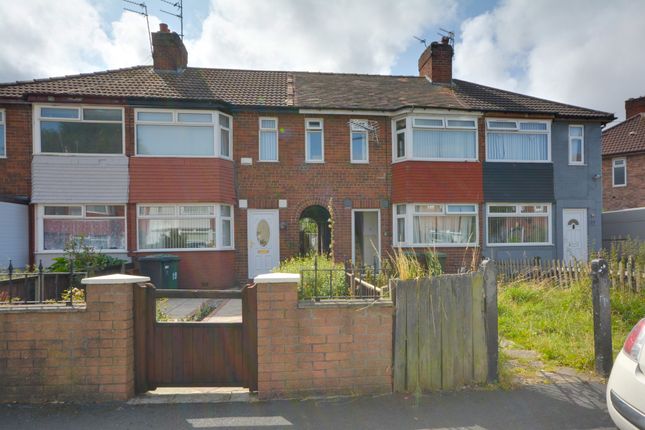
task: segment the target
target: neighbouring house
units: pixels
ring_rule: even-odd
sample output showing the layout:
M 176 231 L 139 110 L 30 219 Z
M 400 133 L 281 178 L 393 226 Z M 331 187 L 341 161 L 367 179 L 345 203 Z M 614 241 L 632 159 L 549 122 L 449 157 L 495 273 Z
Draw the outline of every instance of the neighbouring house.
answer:
M 29 251 L 31 261 L 51 262 L 69 237 L 83 235 L 102 252 L 135 259 L 154 253 L 173 253 L 180 257 L 180 286 L 186 288 L 225 288 L 272 269 L 281 259 L 311 248 L 327 252 L 333 240 L 335 258 L 370 265 L 397 247 L 421 251 L 431 247 L 444 254 L 448 271 L 455 271 L 482 255 L 497 258 L 585 259 L 601 242 L 601 159 L 600 146 L 601 126 L 613 120 L 612 114 L 526 96 L 456 79 L 452 75 L 453 48 L 446 38 L 427 47 L 419 59 L 419 76 L 403 76 L 222 69 L 188 67 L 186 50 L 179 36 L 164 25 L 153 36 L 153 65 L 0 85 L 0 106 L 6 131 L 6 159 L 0 160 L 3 175 L 1 193 L 29 197 Z M 333 231 L 329 228 L 330 208 L 334 219 Z M 5 222 L 1 229 L 14 229 Z
M 603 240 L 606 245 L 615 240 L 622 241 L 629 237 L 636 239 L 645 240 L 645 96 L 625 100 L 626 120 L 602 132 L 603 182 Z

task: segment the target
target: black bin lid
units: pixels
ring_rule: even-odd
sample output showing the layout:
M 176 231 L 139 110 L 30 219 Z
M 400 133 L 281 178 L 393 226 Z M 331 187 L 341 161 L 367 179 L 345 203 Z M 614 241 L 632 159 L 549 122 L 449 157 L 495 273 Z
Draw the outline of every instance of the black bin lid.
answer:
M 179 261 L 180 259 L 178 256 L 169 254 L 157 254 L 153 255 L 150 255 L 138 258 L 139 261 L 156 262 L 166 262 Z

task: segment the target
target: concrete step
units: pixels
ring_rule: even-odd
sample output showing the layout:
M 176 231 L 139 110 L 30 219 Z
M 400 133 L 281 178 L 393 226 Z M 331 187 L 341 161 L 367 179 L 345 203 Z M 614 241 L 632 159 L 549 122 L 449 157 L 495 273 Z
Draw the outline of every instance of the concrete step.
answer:
M 140 395 L 126 402 L 131 405 L 168 404 L 193 403 L 215 403 L 238 402 L 250 402 L 258 400 L 255 394 L 249 393 L 248 389 L 241 387 L 163 387 Z

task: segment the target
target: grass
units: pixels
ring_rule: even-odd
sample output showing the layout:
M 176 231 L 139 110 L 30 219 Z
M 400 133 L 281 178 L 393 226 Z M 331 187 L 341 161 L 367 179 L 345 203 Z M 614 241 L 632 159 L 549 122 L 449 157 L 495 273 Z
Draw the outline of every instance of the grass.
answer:
M 561 366 L 566 366 L 581 370 L 593 370 L 594 365 L 593 340 L 593 313 L 590 280 L 572 284 L 569 288 L 556 287 L 548 283 L 516 282 L 500 285 L 498 295 L 500 337 L 506 338 L 525 348 L 534 350 L 542 354 L 543 359 Z M 614 354 L 617 354 L 629 332 L 639 319 L 645 317 L 645 293 L 612 290 L 611 294 L 612 316 L 612 338 Z
M 349 295 L 349 289 L 345 279 L 344 265 L 341 263 L 335 263 L 330 256 L 323 255 L 312 255 L 294 257 L 281 261 L 280 266 L 273 270 L 280 273 L 285 273 L 302 274 L 302 279 L 298 291 L 300 299 L 310 299 L 317 296 L 326 296 L 341 297 Z M 314 262 L 317 258 L 317 263 L 318 273 L 314 275 Z

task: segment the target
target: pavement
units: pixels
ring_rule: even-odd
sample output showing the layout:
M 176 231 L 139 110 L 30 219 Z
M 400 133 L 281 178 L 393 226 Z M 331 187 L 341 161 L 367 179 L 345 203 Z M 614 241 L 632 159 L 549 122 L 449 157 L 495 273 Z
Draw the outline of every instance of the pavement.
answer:
M 207 302 L 217 306 L 219 306 L 218 300 L 198 298 L 168 298 L 163 305 L 164 312 L 173 320 L 185 320 L 197 312 L 202 304 Z
M 58 430 L 89 429 L 93 430 L 114 429 L 266 429 L 361 429 L 462 430 L 522 429 L 605 430 L 614 428 L 606 410 L 604 399 L 605 386 L 599 382 L 573 381 L 531 385 L 512 390 L 466 390 L 455 392 L 418 395 L 386 395 L 374 397 L 350 397 L 321 400 L 252 402 L 150 404 L 146 405 L 132 405 L 121 403 L 90 405 L 56 404 L 40 406 L 12 405 L 0 405 L 0 429 L 47 429 Z
M 211 314 L 202 320 L 202 322 L 221 323 L 242 323 L 242 299 L 224 299 Z

